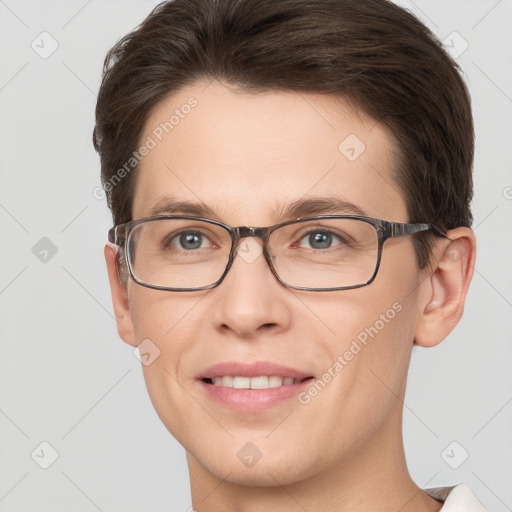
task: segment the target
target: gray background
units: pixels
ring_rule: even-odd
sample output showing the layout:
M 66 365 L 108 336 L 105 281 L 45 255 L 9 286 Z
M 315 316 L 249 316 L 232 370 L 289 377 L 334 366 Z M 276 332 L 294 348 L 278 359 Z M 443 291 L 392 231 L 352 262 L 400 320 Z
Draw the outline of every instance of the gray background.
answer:
M 117 336 L 102 249 L 112 220 L 104 199 L 98 199 L 99 161 L 91 142 L 95 101 L 104 55 L 114 42 L 143 19 L 157 2 L 152 0 L 124 1 L 76 0 L 56 1 L 0 0 L 0 226 L 3 241 L 0 255 L 0 511 L 185 511 L 191 506 L 184 451 L 161 424 L 147 396 L 139 361 Z M 512 142 L 512 1 L 507 0 L 399 2 L 417 14 L 457 55 L 472 93 L 477 134 L 474 213 L 479 249 L 475 274 L 463 321 L 440 347 L 415 352 L 405 404 L 404 433 L 410 471 L 420 487 L 433 487 L 466 481 L 490 511 L 512 511 L 512 335 L 512 180 L 510 146 Z M 51 56 L 47 54 L 57 41 L 58 47 Z

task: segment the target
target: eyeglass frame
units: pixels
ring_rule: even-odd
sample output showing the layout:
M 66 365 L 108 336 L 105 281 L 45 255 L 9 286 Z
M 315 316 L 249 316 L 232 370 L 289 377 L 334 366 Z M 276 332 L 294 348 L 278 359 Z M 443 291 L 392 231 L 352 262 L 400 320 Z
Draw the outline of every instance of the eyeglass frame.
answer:
M 338 291 L 359 288 L 370 285 L 375 279 L 380 267 L 384 243 L 389 239 L 410 235 L 421 232 L 432 231 L 442 237 L 447 237 L 446 232 L 430 223 L 408 223 L 392 222 L 377 218 L 354 215 L 324 215 L 309 217 L 301 217 L 266 227 L 255 227 L 245 226 L 231 227 L 217 220 L 200 217 L 184 215 L 163 215 L 136 219 L 131 221 L 113 226 L 108 232 L 108 241 L 125 249 L 124 256 L 131 278 L 139 285 L 158 290 L 188 292 L 205 290 L 215 288 L 221 284 L 232 266 L 236 253 L 237 248 L 243 238 L 251 237 L 260 238 L 263 243 L 262 251 L 266 261 L 272 273 L 281 284 L 288 288 L 304 291 Z M 268 248 L 268 242 L 271 234 L 278 229 L 291 224 L 324 219 L 352 219 L 368 223 L 376 230 L 378 242 L 376 266 L 372 275 L 365 283 L 340 287 L 328 288 L 315 288 L 292 286 L 282 280 L 275 269 Z M 209 285 L 193 288 L 173 288 L 150 284 L 140 280 L 134 275 L 125 245 L 131 233 L 135 227 L 141 224 L 166 219 L 191 220 L 206 222 L 223 228 L 229 233 L 231 240 L 231 247 L 225 270 L 217 281 Z

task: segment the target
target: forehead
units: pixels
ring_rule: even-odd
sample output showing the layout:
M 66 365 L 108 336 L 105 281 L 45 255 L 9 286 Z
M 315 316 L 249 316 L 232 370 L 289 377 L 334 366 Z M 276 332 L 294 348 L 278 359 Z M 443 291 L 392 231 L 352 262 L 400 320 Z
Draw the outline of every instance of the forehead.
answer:
M 138 168 L 132 218 L 151 216 L 156 205 L 169 200 L 199 204 L 206 207 L 211 216 L 229 223 L 260 225 L 273 222 L 289 205 L 305 200 L 329 198 L 346 201 L 371 216 L 400 221 L 407 221 L 405 202 L 394 178 L 397 167 L 394 140 L 385 127 L 359 112 L 349 101 L 329 96 L 275 91 L 256 94 L 236 91 L 216 82 L 207 85 L 199 84 L 187 87 L 163 100 L 151 111 L 140 137 L 139 146 L 147 148 Z

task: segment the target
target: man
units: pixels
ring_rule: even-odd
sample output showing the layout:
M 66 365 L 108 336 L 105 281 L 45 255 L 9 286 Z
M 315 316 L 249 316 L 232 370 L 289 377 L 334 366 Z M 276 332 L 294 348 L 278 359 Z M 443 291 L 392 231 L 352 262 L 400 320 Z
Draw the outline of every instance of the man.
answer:
M 421 491 L 407 471 L 401 432 L 403 400 L 412 345 L 431 347 L 441 342 L 460 320 L 475 261 L 475 239 L 471 226 L 473 127 L 468 93 L 455 65 L 432 34 L 409 13 L 384 0 L 215 0 L 177 0 L 159 5 L 139 27 L 115 45 L 107 57 L 97 107 L 94 143 L 101 156 L 102 180 L 115 221 L 105 252 L 119 334 L 126 343 L 160 355 L 143 369 L 149 395 L 164 425 L 186 449 L 194 508 L 200 512 L 280 510 L 410 512 L 484 510 L 466 485 Z

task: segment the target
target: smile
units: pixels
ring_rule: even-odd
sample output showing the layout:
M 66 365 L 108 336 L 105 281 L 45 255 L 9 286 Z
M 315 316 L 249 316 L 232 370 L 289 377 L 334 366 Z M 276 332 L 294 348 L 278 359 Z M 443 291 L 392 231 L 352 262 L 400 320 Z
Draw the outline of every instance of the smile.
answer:
M 212 379 L 205 379 L 205 382 L 212 384 L 215 386 L 220 386 L 237 389 L 263 389 L 276 388 L 282 386 L 290 386 L 301 382 L 308 379 L 295 379 L 292 377 L 270 376 L 244 377 L 246 376 L 219 376 Z

